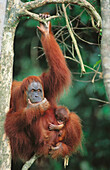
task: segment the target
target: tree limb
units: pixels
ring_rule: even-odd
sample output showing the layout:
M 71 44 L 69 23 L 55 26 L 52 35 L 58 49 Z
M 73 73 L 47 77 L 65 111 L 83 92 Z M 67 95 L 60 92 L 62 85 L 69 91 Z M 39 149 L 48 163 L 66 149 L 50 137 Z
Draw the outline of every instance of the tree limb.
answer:
M 33 155 L 35 156 L 32 156 L 30 160 L 25 163 L 22 168 L 22 170 L 28 170 L 32 165 L 38 158 L 40 156 Z
M 24 3 L 22 1 L 22 7 L 26 9 L 26 10 L 30 10 L 34 9 L 38 7 L 40 7 L 47 4 L 53 4 L 51 3 L 55 4 L 59 4 L 58 3 L 62 4 L 69 3 L 78 5 L 84 8 L 86 8 L 86 9 L 95 20 L 96 20 L 98 28 L 99 27 L 101 27 L 102 23 L 100 15 L 99 15 L 95 9 L 88 1 L 84 0 L 37 0 L 33 1 Z
M 45 19 L 43 19 L 40 17 L 38 16 L 40 15 L 27 11 L 29 10 L 24 10 L 22 13 L 22 15 L 28 16 L 35 20 L 39 20 L 37 21 L 42 22 L 46 24 L 46 22 L 54 18 L 57 18 L 61 16 L 58 16 L 54 15 L 56 16 L 51 16 Z

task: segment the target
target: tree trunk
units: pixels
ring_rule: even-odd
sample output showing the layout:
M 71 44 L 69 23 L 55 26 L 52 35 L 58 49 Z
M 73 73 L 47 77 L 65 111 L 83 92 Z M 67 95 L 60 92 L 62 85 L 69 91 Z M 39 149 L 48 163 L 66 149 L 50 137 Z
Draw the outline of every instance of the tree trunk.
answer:
M 13 47 L 14 37 L 17 24 L 17 22 L 15 22 L 13 26 L 11 23 L 10 21 L 9 23 L 8 15 L 9 11 L 8 10 L 6 12 L 6 6 L 7 0 L 4 0 L 0 5 L 1 8 L 0 11 L 2 11 L 1 16 L 1 27 L 2 29 L 0 37 L 1 37 L 0 42 L 1 48 L 0 55 L 1 53 L 0 60 L 0 139 L 3 139 L 1 140 L 0 141 L 0 152 L 1 158 L 0 165 L 0 169 L 6 169 L 6 170 L 10 169 L 10 149 L 7 138 L 5 137 L 4 132 L 4 124 L 5 116 L 9 109 L 10 99 L 10 95 L 12 80 L 13 62 L 13 55 L 14 57 Z M 7 7 L 7 9 L 10 4 L 8 2 Z
M 102 34 L 101 49 L 102 64 L 103 70 L 103 74 L 105 86 L 109 101 L 110 101 L 110 0 L 101 0 L 101 6 L 102 22 Z
M 7 58 L 3 57 L 3 49 L 6 47 L 3 47 L 2 40 L 4 36 L 3 34 L 4 32 L 5 16 L 6 6 L 7 0 L 0 0 L 0 31 L 0 139 L 3 139 L 1 140 L 0 141 L 0 153 L 1 157 L 0 166 L 1 167 L 0 169 L 10 169 L 10 149 L 9 149 L 7 140 L 5 139 L 4 132 L 4 121 L 5 113 L 8 111 L 9 107 L 10 93 L 10 89 L 8 85 L 9 80 L 10 79 L 6 77 L 7 73 Z

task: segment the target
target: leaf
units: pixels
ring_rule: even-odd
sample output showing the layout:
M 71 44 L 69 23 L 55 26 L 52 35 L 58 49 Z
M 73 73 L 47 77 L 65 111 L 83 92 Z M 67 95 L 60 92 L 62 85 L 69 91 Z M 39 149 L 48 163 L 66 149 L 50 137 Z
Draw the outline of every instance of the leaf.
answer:
M 101 63 L 101 59 L 97 61 L 95 65 L 94 63 L 93 69 L 94 68 Z

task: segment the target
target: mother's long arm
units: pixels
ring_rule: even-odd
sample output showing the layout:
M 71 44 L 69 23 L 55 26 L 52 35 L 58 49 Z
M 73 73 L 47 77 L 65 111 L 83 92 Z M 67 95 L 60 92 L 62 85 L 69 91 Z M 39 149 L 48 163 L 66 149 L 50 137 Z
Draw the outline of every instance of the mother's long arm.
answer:
M 61 92 L 63 92 L 64 88 L 68 88 L 71 82 L 71 75 L 66 63 L 65 59 L 61 50 L 58 44 L 55 39 L 53 34 L 51 31 L 51 23 L 49 22 L 46 24 L 49 26 L 45 26 L 45 25 L 41 23 L 39 29 L 40 30 L 42 35 L 41 38 L 42 45 L 44 49 L 45 54 L 49 65 L 49 71 L 46 73 L 42 74 L 41 78 L 44 84 L 45 96 L 46 98 L 47 96 L 48 100 L 54 98 L 55 100 L 57 96 L 58 97 Z

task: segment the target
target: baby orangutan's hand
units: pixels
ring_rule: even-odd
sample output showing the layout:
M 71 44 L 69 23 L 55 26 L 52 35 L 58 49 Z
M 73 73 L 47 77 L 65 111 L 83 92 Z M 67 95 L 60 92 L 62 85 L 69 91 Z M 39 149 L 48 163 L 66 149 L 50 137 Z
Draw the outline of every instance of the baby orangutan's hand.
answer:
M 49 128 L 50 132 L 51 130 L 55 130 L 55 125 L 51 123 L 49 123 Z

